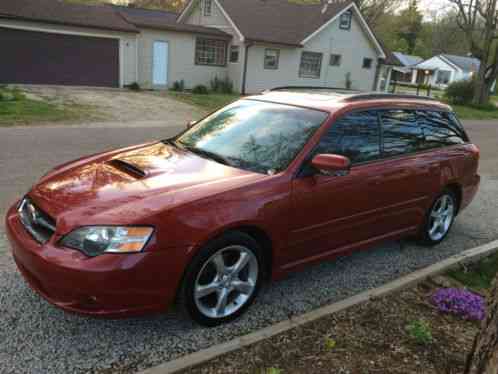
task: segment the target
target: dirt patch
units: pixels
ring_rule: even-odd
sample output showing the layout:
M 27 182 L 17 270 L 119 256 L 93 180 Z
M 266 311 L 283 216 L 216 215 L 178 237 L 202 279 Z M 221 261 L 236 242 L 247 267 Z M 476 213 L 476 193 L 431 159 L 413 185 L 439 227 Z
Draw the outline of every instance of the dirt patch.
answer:
M 171 122 L 175 125 L 199 118 L 203 115 L 203 111 L 195 107 L 156 93 L 147 91 L 134 92 L 129 90 L 63 87 L 39 86 L 22 86 L 23 90 L 30 99 L 37 100 L 42 100 L 63 106 L 80 105 L 94 109 L 91 118 L 86 118 L 84 122 L 114 122 L 131 123 L 136 122 L 159 121 Z
M 227 355 L 201 366 L 189 370 L 188 373 L 204 374 L 211 373 L 346 373 L 462 373 L 467 354 L 479 327 L 478 323 L 466 321 L 456 317 L 439 313 L 428 301 L 437 286 L 433 283 L 426 282 L 418 287 L 366 303 L 295 329 L 244 349 Z M 432 336 L 430 343 L 419 343 L 408 331 L 408 327 L 419 321 L 427 326 Z

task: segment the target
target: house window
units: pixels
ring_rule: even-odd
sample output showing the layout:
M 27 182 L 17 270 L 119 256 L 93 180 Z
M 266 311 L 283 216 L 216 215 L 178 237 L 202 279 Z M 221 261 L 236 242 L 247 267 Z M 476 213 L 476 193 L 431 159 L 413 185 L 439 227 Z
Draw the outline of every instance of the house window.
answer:
M 445 85 L 449 84 L 451 77 L 451 71 L 441 70 L 437 71 L 436 84 L 441 84 Z
M 204 16 L 211 16 L 212 12 L 212 0 L 204 0 L 203 3 L 204 13 L 203 11 Z
M 230 49 L 230 62 L 233 63 L 238 63 L 239 61 L 239 46 L 231 46 Z
M 330 66 L 340 66 L 341 64 L 342 56 L 337 54 L 331 54 L 330 57 Z
M 264 68 L 267 69 L 274 70 L 278 69 L 279 65 L 279 53 L 280 51 L 276 49 L 265 49 L 264 64 Z
M 351 28 L 352 17 L 352 13 L 351 11 L 347 11 L 340 16 L 340 29 L 345 30 L 350 30 Z
M 363 61 L 363 66 L 361 66 L 365 69 L 371 69 L 373 64 L 373 59 L 369 58 L 364 58 Z
M 224 40 L 214 39 L 210 39 L 198 37 L 196 40 L 195 61 L 196 65 L 202 65 L 225 66 L 226 64 L 226 58 L 227 44 Z
M 299 72 L 299 76 L 303 78 L 320 78 L 321 66 L 323 54 L 314 52 L 302 52 L 301 60 Z

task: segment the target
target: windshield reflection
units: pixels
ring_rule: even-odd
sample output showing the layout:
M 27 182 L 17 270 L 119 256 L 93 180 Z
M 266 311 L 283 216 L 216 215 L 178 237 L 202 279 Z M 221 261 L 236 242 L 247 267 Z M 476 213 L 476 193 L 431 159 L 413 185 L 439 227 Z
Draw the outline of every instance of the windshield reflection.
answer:
M 315 110 L 300 108 L 286 105 L 249 100 L 241 100 L 211 115 L 190 129 L 175 141 L 187 148 L 196 149 L 229 161 L 231 166 L 267 174 L 272 174 L 285 169 L 327 117 L 327 113 Z

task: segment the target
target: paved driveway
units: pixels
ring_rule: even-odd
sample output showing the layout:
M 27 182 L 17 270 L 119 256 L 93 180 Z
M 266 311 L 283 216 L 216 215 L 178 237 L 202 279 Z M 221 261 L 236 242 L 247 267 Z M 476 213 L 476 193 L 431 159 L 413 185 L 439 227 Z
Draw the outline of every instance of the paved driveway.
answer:
M 436 248 L 421 248 L 408 241 L 394 242 L 330 263 L 325 263 L 292 275 L 288 279 L 265 287 L 262 294 L 247 315 L 229 326 L 210 329 L 200 328 L 172 313 L 160 316 L 118 321 L 97 320 L 70 315 L 53 308 L 33 293 L 24 283 L 12 263 L 4 242 L 0 241 L 0 276 L 0 372 L 11 373 L 133 372 L 199 349 L 205 348 L 289 317 L 344 298 L 366 289 L 378 286 L 400 276 L 469 248 L 498 238 L 498 127 L 498 123 L 468 122 L 466 126 L 472 138 L 482 149 L 482 188 L 475 202 L 457 220 L 449 239 Z M 113 147 L 166 137 L 180 130 L 180 128 L 114 128 L 22 128 L 0 129 L 0 211 L 4 211 L 8 204 L 27 190 L 28 186 L 52 166 L 79 156 Z

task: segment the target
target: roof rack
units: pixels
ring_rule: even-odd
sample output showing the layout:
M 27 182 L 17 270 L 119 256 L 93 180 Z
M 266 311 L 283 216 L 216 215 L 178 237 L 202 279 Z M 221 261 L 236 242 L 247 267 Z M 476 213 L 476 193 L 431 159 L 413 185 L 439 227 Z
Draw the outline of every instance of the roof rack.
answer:
M 281 87 L 277 87 L 265 90 L 265 92 L 279 91 L 282 90 L 330 90 L 348 92 L 358 92 L 360 91 L 345 88 L 337 87 L 332 87 L 312 86 L 279 86 Z
M 363 93 L 346 96 L 342 101 L 351 102 L 363 100 L 367 100 L 390 99 L 406 99 L 421 100 L 434 101 L 438 101 L 440 100 L 430 97 L 423 96 L 419 96 L 412 94 L 402 94 L 382 93 L 378 93 L 375 92 L 371 93 Z

